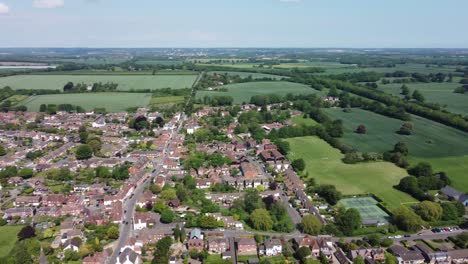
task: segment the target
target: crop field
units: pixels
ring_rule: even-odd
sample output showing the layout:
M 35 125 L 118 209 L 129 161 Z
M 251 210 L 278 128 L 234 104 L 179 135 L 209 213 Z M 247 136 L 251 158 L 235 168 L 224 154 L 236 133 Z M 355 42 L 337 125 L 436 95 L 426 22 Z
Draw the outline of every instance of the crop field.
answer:
M 400 179 L 407 176 L 407 172 L 391 163 L 385 162 L 374 162 L 354 164 L 346 164 L 342 162 L 343 155 L 336 149 L 317 137 L 299 137 L 286 140 L 290 143 L 291 150 L 289 156 L 291 160 L 303 158 L 306 164 L 306 169 L 311 177 L 315 178 L 318 184 L 332 184 L 336 186 L 339 191 L 346 195 L 367 194 L 373 193 L 381 199 L 386 207 L 390 209 L 394 209 L 404 203 L 412 203 L 417 201 L 407 194 L 391 187 L 398 184 Z
M 411 94 L 415 90 L 419 90 L 423 95 L 427 102 L 438 103 L 447 110 L 451 112 L 466 115 L 468 115 L 468 94 L 460 94 L 452 92 L 454 89 L 462 85 L 455 81 L 451 83 L 443 82 L 445 83 L 410 83 L 405 85 L 410 89 Z M 384 85 L 379 84 L 379 89 L 386 92 L 394 95 L 403 97 L 400 93 L 402 84 L 393 83 Z
M 360 67 L 356 65 L 349 64 L 345 64 L 333 63 L 332 62 L 328 64 L 323 63 L 322 66 L 317 67 L 324 67 L 327 72 L 319 74 L 338 74 L 350 72 L 354 72 L 371 71 L 383 73 L 391 73 L 397 71 L 405 71 L 411 73 L 417 72 L 425 74 L 442 72 L 443 73 L 454 73 L 457 67 L 448 66 L 444 66 L 440 67 L 432 65 L 428 67 L 424 64 L 409 63 L 407 64 L 398 64 L 394 67 Z
M 360 109 L 354 109 L 349 113 L 345 113 L 339 108 L 329 108 L 323 110 L 333 119 L 339 119 L 343 120 L 345 134 L 343 138 L 343 142 L 363 152 L 382 152 L 393 149 L 394 144 L 400 141 L 405 142 L 409 148 L 409 155 L 421 158 L 436 158 L 450 156 L 468 155 L 468 133 L 449 127 L 427 119 L 412 115 L 412 122 L 414 126 L 414 133 L 409 136 L 401 135 L 396 133 L 404 121 L 387 117 L 368 111 Z M 364 124 L 367 129 L 367 134 L 358 134 L 354 132 L 359 124 Z
M 346 209 L 350 208 L 354 208 L 358 210 L 361 216 L 364 225 L 374 224 L 378 223 L 387 224 L 390 217 L 387 213 L 377 206 L 378 201 L 376 201 L 373 197 L 365 197 L 347 198 L 340 200 L 339 204 L 343 205 Z
M 190 88 L 196 79 L 198 75 L 137 75 L 139 76 L 127 75 L 123 76 L 117 75 L 15 75 L 17 76 L 12 76 L 0 78 L 0 87 L 9 86 L 14 89 L 43 89 L 62 90 L 65 84 L 70 81 L 74 83 L 83 83 L 91 85 L 96 82 L 113 82 L 119 84 L 118 89 L 123 91 L 130 90 L 155 89 L 168 88 L 178 89 L 185 88 Z
M 39 111 L 40 104 L 70 104 L 80 106 L 87 110 L 91 110 L 95 108 L 105 108 L 109 112 L 117 112 L 124 111 L 128 108 L 135 107 L 146 107 L 151 99 L 151 94 L 139 93 L 85 93 L 80 94 L 60 94 L 46 95 L 32 96 L 28 99 L 20 103 L 27 106 L 29 111 Z
M 209 74 L 217 73 L 219 74 L 223 74 L 227 73 L 229 75 L 238 75 L 243 78 L 250 76 L 255 79 L 256 78 L 272 78 L 278 80 L 282 79 L 283 78 L 289 78 L 287 77 L 281 76 L 268 74 L 256 73 L 244 72 L 226 71 L 211 71 L 213 72 L 209 72 Z
M 308 86 L 301 84 L 281 81 L 279 82 L 256 82 L 244 83 L 232 84 L 223 86 L 221 87 L 229 89 L 227 92 L 215 91 L 201 91 L 197 92 L 197 97 L 202 98 L 205 96 L 232 96 L 234 99 L 234 103 L 249 102 L 252 96 L 257 95 L 274 94 L 283 96 L 289 93 L 296 94 L 321 93 L 320 92 Z
M 13 247 L 17 240 L 17 236 L 18 232 L 22 229 L 23 226 L 1 226 L 0 229 L 0 235 L 1 233 L 0 240 L 0 258 L 7 256 Z
M 183 61 L 177 60 L 140 60 L 136 61 L 136 64 L 155 65 L 178 65 L 183 63 Z

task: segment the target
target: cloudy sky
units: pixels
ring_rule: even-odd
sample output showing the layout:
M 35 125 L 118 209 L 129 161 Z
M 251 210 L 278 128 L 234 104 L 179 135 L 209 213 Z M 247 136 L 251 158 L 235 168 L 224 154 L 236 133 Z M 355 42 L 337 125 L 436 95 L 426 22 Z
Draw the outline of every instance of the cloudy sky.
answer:
M 467 20 L 468 0 L 248 0 L 0 0 L 0 47 L 360 47 L 364 48 L 379 47 L 421 47 L 468 48 Z

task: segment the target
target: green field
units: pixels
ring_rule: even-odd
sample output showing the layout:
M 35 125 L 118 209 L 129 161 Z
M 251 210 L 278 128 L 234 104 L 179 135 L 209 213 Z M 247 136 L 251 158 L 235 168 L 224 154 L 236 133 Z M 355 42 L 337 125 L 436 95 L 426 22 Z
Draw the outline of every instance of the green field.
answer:
M 202 98 L 205 96 L 231 96 L 234 98 L 234 102 L 239 104 L 245 102 L 249 102 L 252 96 L 257 95 L 272 94 L 281 95 L 285 95 L 289 93 L 298 94 L 316 93 L 320 93 L 320 92 L 307 86 L 302 84 L 281 81 L 279 82 L 255 82 L 232 84 L 223 86 L 221 87 L 229 89 L 227 92 L 215 91 L 201 91 L 197 92 L 197 98 Z
M 300 137 L 296 138 L 286 139 L 290 144 L 291 150 L 289 156 L 291 160 L 302 158 L 306 161 L 306 169 L 311 177 L 315 178 L 319 184 L 334 184 L 344 195 L 367 194 L 373 193 L 378 196 L 390 210 L 399 206 L 403 203 L 411 203 L 417 201 L 408 195 L 391 187 L 398 184 L 400 179 L 407 176 L 407 172 L 391 163 L 385 162 L 377 162 L 353 164 L 345 164 L 340 160 L 344 157 L 338 150 L 332 147 L 322 140 L 316 137 Z
M 171 104 L 184 102 L 184 97 L 182 96 L 170 96 L 166 97 L 152 97 L 149 103 L 150 106 L 153 106 L 165 104 Z
M 155 65 L 179 65 L 183 63 L 183 61 L 177 60 L 140 60 L 136 61 L 136 64 Z
M 416 72 L 425 74 L 442 72 L 443 73 L 454 73 L 457 67 L 450 66 L 446 66 L 440 67 L 432 65 L 428 67 L 424 64 L 411 63 L 405 64 L 398 64 L 394 67 L 360 67 L 356 65 L 346 64 L 342 64 L 330 62 L 330 63 L 323 62 L 323 63 L 316 65 L 319 67 L 324 67 L 326 70 L 326 72 L 320 74 L 336 74 L 367 71 L 372 71 L 382 73 L 392 73 L 396 71 L 403 71 L 407 72 L 412 73 Z
M 468 115 L 468 94 L 463 94 L 453 93 L 454 89 L 461 86 L 461 84 L 457 82 L 449 83 L 446 82 L 442 83 L 410 83 L 405 85 L 410 89 L 411 93 L 416 89 L 420 91 L 425 98 L 427 102 L 438 103 L 447 110 L 451 112 L 466 115 Z M 402 84 L 394 83 L 383 85 L 379 83 L 379 89 L 388 93 L 398 96 L 402 96 L 400 95 L 401 89 Z
M 118 89 L 123 91 L 130 90 L 154 89 L 169 88 L 177 89 L 184 88 L 191 88 L 197 77 L 196 75 L 126 75 L 122 76 L 118 75 L 15 75 L 17 76 L 12 76 L 0 78 L 0 87 L 9 86 L 15 89 L 45 89 L 62 90 L 65 84 L 70 81 L 74 83 L 83 83 L 91 85 L 96 82 L 113 82 L 119 84 Z
M 282 78 L 289 78 L 287 77 L 282 76 L 267 74 L 257 73 L 245 72 L 227 71 L 211 71 L 213 72 L 208 72 L 208 74 L 218 73 L 219 74 L 223 74 L 227 73 L 229 75 L 238 75 L 243 78 L 245 78 L 249 76 L 252 76 L 252 78 L 272 78 L 278 80 L 279 80 Z
M 310 118 L 303 118 L 303 116 L 295 116 L 290 119 L 290 121 L 294 122 L 297 125 L 304 125 L 309 126 L 316 125 L 317 123 L 316 121 Z
M 427 119 L 412 115 L 412 122 L 414 126 L 414 131 L 413 135 L 409 136 L 400 135 L 395 133 L 404 121 L 383 116 L 369 111 L 358 109 L 354 109 L 349 113 L 345 113 L 339 108 L 329 108 L 323 110 L 333 119 L 339 119 L 343 120 L 345 134 L 341 141 L 363 152 L 382 152 L 393 149 L 393 145 L 402 140 L 408 144 L 410 156 L 424 158 L 435 158 L 451 156 L 468 155 L 468 133 L 431 121 Z M 367 134 L 358 134 L 354 132 L 359 124 L 364 124 L 367 129 Z
M 63 94 L 45 95 L 33 96 L 26 100 L 20 103 L 27 106 L 29 111 L 39 111 L 40 104 L 70 104 L 80 106 L 87 110 L 91 110 L 95 108 L 106 108 L 107 111 L 112 112 L 117 112 L 124 111 L 128 108 L 135 107 L 146 107 L 151 99 L 151 94 L 139 93 L 88 93 L 84 94 Z
M 0 229 L 0 258 L 7 256 L 13 247 L 17 240 L 17 236 L 18 232 L 22 229 L 23 226 L 1 226 Z
M 363 224 L 366 225 L 376 224 L 378 223 L 387 224 L 389 219 L 389 215 L 379 207 L 377 206 L 378 202 L 373 197 L 364 197 L 346 198 L 339 201 L 339 204 L 343 205 L 346 209 L 350 208 L 354 208 L 358 210 L 361 216 Z

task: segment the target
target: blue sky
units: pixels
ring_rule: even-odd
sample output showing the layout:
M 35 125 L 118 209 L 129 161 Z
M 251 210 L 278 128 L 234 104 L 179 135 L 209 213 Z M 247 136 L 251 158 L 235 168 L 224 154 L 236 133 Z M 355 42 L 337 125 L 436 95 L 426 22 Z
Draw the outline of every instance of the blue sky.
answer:
M 468 48 L 467 20 L 468 0 L 248 0 L 0 0 L 0 47 L 303 47 L 396 48 L 415 47 Z

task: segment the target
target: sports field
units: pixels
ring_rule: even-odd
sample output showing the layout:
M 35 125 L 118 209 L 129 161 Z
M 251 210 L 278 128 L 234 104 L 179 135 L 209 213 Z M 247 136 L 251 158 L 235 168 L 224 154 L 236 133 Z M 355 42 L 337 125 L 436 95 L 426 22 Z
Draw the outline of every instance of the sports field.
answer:
M 448 83 L 449 82 L 439 83 L 410 83 L 405 85 L 409 88 L 411 93 L 415 90 L 421 91 L 427 102 L 438 103 L 445 109 L 451 112 L 466 115 L 468 115 L 468 94 L 463 94 L 453 93 L 454 89 L 462 85 L 458 82 L 458 78 L 454 78 L 454 82 Z M 391 83 L 385 85 L 379 84 L 379 89 L 388 93 L 398 96 L 403 97 L 400 94 L 402 84 Z
M 350 208 L 354 208 L 358 210 L 360 214 L 362 219 L 362 223 L 365 225 L 377 224 L 388 224 L 389 219 L 389 215 L 379 207 L 377 205 L 378 201 L 373 198 L 369 196 L 370 197 L 360 197 L 346 198 L 339 201 L 339 204 L 343 205 L 346 209 Z
M 306 169 L 311 177 L 315 178 L 318 184 L 332 184 L 336 186 L 339 191 L 346 195 L 367 194 L 373 193 L 383 200 L 384 205 L 389 209 L 393 209 L 398 207 L 403 203 L 411 203 L 417 200 L 406 194 L 391 187 L 398 184 L 401 178 L 407 176 L 407 172 L 391 163 L 387 162 L 374 162 L 354 164 L 344 164 L 342 161 L 343 155 L 336 149 L 317 137 L 299 137 L 286 140 L 290 143 L 291 150 L 289 156 L 290 160 L 303 158 L 306 164 Z
M 91 110 L 95 108 L 105 108 L 109 112 L 117 112 L 124 111 L 128 108 L 135 107 L 146 107 L 151 99 L 151 94 L 139 93 L 88 93 L 84 94 L 61 94 L 45 95 L 33 96 L 20 103 L 27 106 L 29 111 L 39 111 L 40 104 L 70 104 L 80 106 L 87 110 Z
M 178 89 L 191 88 L 198 75 L 122 75 L 124 76 L 116 75 L 15 75 L 17 76 L 12 76 L 0 78 L 0 87 L 9 86 L 14 89 L 43 89 L 62 90 L 65 84 L 70 81 L 74 83 L 83 83 L 91 85 L 97 82 L 113 82 L 119 84 L 118 89 L 123 91 L 130 90 L 154 89 L 169 88 Z
M 17 236 L 18 232 L 22 229 L 23 226 L 1 226 L 0 229 L 0 258 L 7 256 L 13 247 L 17 240 Z
M 376 114 L 369 111 L 358 109 L 354 109 L 349 113 L 343 112 L 341 108 L 329 108 L 323 110 L 333 119 L 339 119 L 343 120 L 345 135 L 341 140 L 345 143 L 363 152 L 383 152 L 392 149 L 395 144 L 400 141 L 404 141 L 409 146 L 409 155 L 421 158 L 435 158 L 451 156 L 468 155 L 468 133 L 449 127 L 427 119 L 412 115 L 412 122 L 414 126 L 414 135 L 406 136 L 395 133 L 403 123 L 403 121 Z M 354 132 L 359 124 L 364 124 L 367 129 L 367 134 L 358 134 Z
M 197 98 L 202 98 L 205 96 L 233 96 L 234 102 L 239 104 L 245 102 L 250 102 L 251 97 L 255 95 L 275 94 L 278 95 L 283 96 L 289 93 L 296 94 L 321 93 L 320 92 L 308 86 L 301 84 L 282 81 L 277 82 L 255 82 L 232 84 L 223 86 L 221 87 L 229 89 L 227 92 L 215 91 L 197 91 Z

